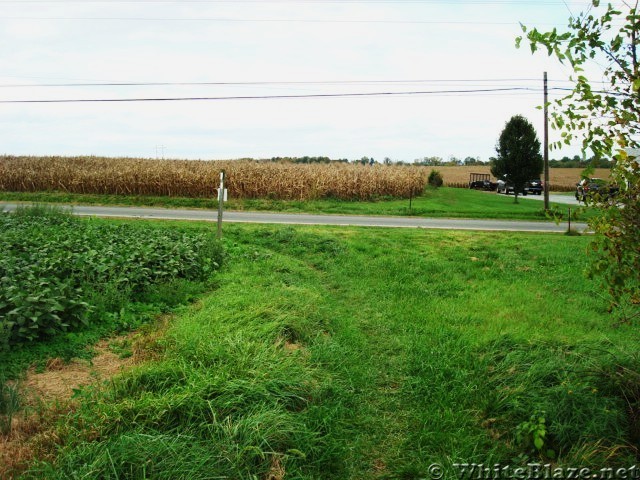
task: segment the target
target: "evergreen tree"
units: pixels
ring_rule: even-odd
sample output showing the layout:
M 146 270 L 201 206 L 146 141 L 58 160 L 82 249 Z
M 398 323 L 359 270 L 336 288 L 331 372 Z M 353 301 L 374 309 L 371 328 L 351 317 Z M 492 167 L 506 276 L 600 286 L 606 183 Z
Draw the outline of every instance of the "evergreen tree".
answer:
M 497 157 L 491 160 L 491 172 L 496 178 L 504 179 L 514 186 L 515 202 L 518 203 L 518 194 L 523 191 L 526 183 L 540 176 L 543 169 L 543 161 L 540 152 L 540 142 L 537 137 L 534 127 L 522 116 L 516 115 L 507 122 L 500 136 L 496 147 Z

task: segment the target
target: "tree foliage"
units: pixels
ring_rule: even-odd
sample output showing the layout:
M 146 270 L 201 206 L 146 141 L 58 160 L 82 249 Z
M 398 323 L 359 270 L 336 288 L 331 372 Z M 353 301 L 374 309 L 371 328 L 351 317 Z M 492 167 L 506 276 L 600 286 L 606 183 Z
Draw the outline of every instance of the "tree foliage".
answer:
M 525 184 L 529 181 L 540 176 L 543 168 L 542 157 L 540 153 L 540 144 L 533 126 L 527 119 L 517 114 L 509 120 L 501 133 L 496 148 L 497 156 L 491 160 L 491 173 L 497 178 L 506 177 L 509 183 L 513 184 L 516 202 L 518 193 L 523 191 Z
M 428 185 L 429 185 L 436 188 L 441 187 L 443 184 L 443 179 L 442 175 L 439 171 L 432 169 L 429 175 L 428 180 Z
M 606 198 L 596 198 L 595 202 L 602 214 L 590 223 L 598 235 L 592 250 L 597 254 L 590 273 L 601 275 L 611 295 L 613 307 L 631 306 L 631 316 L 639 315 L 640 293 L 640 166 L 638 153 L 628 149 L 640 147 L 640 70 L 637 50 L 640 32 L 640 19 L 637 0 L 633 3 L 623 2 L 620 9 L 611 5 L 601 6 L 599 0 L 592 0 L 590 7 L 584 12 L 569 19 L 568 31 L 560 33 L 556 29 L 546 32 L 521 26 L 533 53 L 541 47 L 564 64 L 572 67 L 574 87 L 566 96 L 554 102 L 551 114 L 553 127 L 561 132 L 561 140 L 554 145 L 570 144 L 577 139 L 581 139 L 584 150 L 591 149 L 596 156 L 611 156 L 615 161 L 611 178 L 621 186 L 620 194 L 613 200 Z M 522 42 L 522 36 L 516 40 L 517 47 Z

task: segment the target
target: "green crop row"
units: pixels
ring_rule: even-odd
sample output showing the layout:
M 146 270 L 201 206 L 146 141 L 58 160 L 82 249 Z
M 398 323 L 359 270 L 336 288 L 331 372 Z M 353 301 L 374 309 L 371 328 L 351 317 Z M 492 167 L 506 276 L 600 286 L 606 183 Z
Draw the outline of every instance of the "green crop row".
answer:
M 122 304 L 122 300 L 134 299 L 152 285 L 177 279 L 204 280 L 221 264 L 222 248 L 210 234 L 156 228 L 146 224 L 108 224 L 104 222 L 80 219 L 59 210 L 41 207 L 20 210 L 14 214 L 0 213 L 0 345 L 0 349 L 7 348 L 22 342 L 35 340 L 103 320 Z

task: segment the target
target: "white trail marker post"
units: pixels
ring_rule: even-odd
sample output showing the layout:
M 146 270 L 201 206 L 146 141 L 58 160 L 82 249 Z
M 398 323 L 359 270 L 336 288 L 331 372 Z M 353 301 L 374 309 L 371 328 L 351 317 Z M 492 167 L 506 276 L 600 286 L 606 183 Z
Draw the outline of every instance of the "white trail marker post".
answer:
M 227 191 L 224 187 L 225 178 L 225 174 L 224 170 L 220 172 L 220 184 L 218 190 L 218 208 L 217 231 L 217 237 L 219 240 L 222 236 L 222 230 L 223 208 L 223 204 L 227 199 Z

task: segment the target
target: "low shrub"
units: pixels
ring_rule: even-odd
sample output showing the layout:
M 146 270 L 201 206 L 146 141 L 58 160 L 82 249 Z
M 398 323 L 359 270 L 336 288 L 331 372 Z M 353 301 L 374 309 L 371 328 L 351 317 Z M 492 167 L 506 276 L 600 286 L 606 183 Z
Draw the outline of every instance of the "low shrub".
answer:
M 441 187 L 443 184 L 443 178 L 440 172 L 436 170 L 431 170 L 431 171 L 428 178 L 428 185 L 434 187 Z

